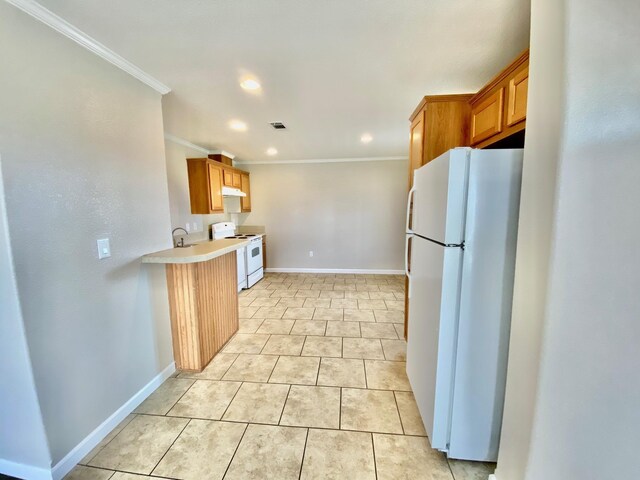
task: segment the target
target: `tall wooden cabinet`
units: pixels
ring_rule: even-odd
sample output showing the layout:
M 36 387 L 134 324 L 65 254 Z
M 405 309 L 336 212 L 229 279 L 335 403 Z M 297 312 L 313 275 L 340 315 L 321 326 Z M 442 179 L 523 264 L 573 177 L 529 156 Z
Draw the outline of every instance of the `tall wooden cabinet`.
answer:
M 243 193 L 247 194 L 245 197 L 241 197 L 241 212 L 251 212 L 251 204 L 250 181 L 250 174 L 247 172 L 243 172 L 240 176 L 240 185 L 239 187 Z
M 469 101 L 474 94 L 460 95 L 425 96 L 421 102 L 410 117 L 411 125 L 410 155 L 409 170 L 409 187 L 413 182 L 413 171 L 450 149 L 455 147 L 469 145 L 469 132 L 470 108 Z

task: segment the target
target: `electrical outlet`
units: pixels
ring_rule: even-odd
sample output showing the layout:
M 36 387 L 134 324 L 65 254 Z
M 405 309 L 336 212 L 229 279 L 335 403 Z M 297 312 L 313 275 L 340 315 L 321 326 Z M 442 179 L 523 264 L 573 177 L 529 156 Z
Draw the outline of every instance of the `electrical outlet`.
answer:
M 197 222 L 193 222 L 192 225 L 192 229 L 194 232 L 198 232 L 201 231 L 201 230 L 198 223 Z
M 313 251 L 309 251 L 309 257 L 313 257 L 314 256 L 314 252 Z
M 189 222 L 188 221 L 185 225 L 185 230 L 189 233 L 191 231 L 191 227 Z

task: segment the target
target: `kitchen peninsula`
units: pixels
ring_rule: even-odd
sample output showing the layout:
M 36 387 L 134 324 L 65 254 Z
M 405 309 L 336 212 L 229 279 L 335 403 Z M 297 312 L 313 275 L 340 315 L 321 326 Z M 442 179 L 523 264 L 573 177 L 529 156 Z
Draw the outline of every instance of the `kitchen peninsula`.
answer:
M 160 263 L 166 265 L 166 270 L 171 322 L 173 349 L 176 365 L 179 370 L 201 371 L 221 348 L 238 329 L 238 310 L 236 250 L 249 244 L 248 240 L 230 239 L 222 239 L 197 244 L 181 248 L 174 248 L 142 256 L 142 263 Z

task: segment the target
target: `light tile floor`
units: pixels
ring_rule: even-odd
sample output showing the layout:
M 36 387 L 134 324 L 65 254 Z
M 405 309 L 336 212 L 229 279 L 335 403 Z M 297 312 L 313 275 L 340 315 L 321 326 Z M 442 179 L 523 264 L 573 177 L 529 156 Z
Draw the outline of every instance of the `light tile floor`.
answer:
M 448 461 L 442 454 L 431 449 L 405 373 L 405 344 L 403 334 L 404 276 L 363 275 L 267 274 L 261 282 L 240 294 L 240 331 L 201 373 L 178 373 L 169 379 L 102 441 L 66 478 L 73 480 L 138 480 L 146 478 L 197 479 L 339 479 L 486 480 L 495 465 L 472 462 Z

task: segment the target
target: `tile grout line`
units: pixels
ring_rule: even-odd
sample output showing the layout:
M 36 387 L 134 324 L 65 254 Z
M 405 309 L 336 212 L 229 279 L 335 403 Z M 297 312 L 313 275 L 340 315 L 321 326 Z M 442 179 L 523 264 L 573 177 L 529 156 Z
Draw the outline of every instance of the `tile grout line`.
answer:
M 315 385 L 318 386 L 319 374 L 322 362 L 322 358 L 324 357 L 319 357 L 318 368 L 316 374 Z
M 266 382 L 263 382 L 269 384 L 272 376 L 273 376 L 273 372 L 274 372 L 280 360 L 280 356 L 279 355 L 271 370 L 268 377 Z M 273 382 L 276 383 L 278 382 Z
M 212 382 L 235 383 L 246 383 L 262 385 L 282 385 L 305 386 L 314 386 L 310 384 L 298 383 L 276 382 L 269 383 L 264 381 L 248 380 L 225 380 L 203 379 L 198 379 L 199 382 Z M 395 391 L 399 392 L 412 393 L 412 390 L 404 390 L 396 388 L 367 388 L 350 386 L 345 388 L 349 388 L 361 390 L 366 390 L 384 392 Z M 138 413 L 131 415 L 141 416 L 139 415 L 169 417 L 180 417 L 187 418 L 180 415 L 170 415 L 150 413 Z M 297 358 L 310 358 L 341 359 L 338 357 L 325 357 L 311 356 L 309 357 L 294 357 Z M 363 359 L 359 359 L 349 358 L 346 360 L 365 360 Z M 367 359 L 371 361 L 381 361 L 383 360 Z M 322 386 L 338 386 L 336 385 L 319 385 Z M 272 357 L 277 355 L 268 355 Z M 398 364 L 403 362 L 394 362 Z
M 377 467 L 375 451 L 375 444 L 373 436 L 373 433 L 371 433 L 371 440 L 373 457 L 374 471 L 375 476 L 376 480 L 377 480 L 378 476 L 377 471 Z
M 401 437 L 422 438 L 429 438 L 426 435 L 404 434 L 387 431 L 359 430 L 351 428 L 340 429 L 328 427 L 316 426 L 309 427 L 302 425 L 280 425 L 273 423 L 269 423 L 253 421 L 249 422 L 245 420 L 238 420 L 222 419 L 218 420 L 210 418 L 197 417 L 176 416 L 167 418 L 179 418 L 187 420 L 198 420 L 210 422 L 257 425 L 290 428 L 308 428 L 338 432 L 349 432 L 368 433 Z M 101 468 L 107 470 L 111 469 L 104 467 L 98 467 L 90 465 L 82 465 L 93 468 Z M 352 387 L 341 387 L 327 386 L 327 388 L 345 388 L 352 389 Z M 157 416 L 159 415 L 141 414 L 143 416 Z M 305 386 L 309 387 L 309 385 L 301 385 Z
M 258 354 L 262 354 L 263 351 L 266 346 L 271 338 L 271 336 L 273 335 L 269 334 L 269 338 L 267 338 L 266 342 L 265 342 L 260 351 L 259 353 L 258 351 Z
M 339 417 L 339 421 L 338 430 L 342 430 L 342 424 L 341 420 L 342 416 L 342 393 L 343 387 L 340 387 L 340 404 Z
M 235 355 L 237 356 L 236 357 L 227 368 L 220 378 L 216 381 L 233 381 L 231 380 L 224 380 L 224 378 L 229 371 L 236 363 L 239 359 L 241 355 L 247 355 L 243 353 L 239 353 Z
M 363 363 L 363 367 L 365 375 L 365 389 L 368 390 L 369 390 L 368 384 L 367 371 L 366 364 L 367 366 L 366 359 L 362 359 Z M 371 390 L 373 390 L 372 388 Z
M 240 382 L 240 385 L 227 405 L 223 413 L 221 414 L 219 419 L 216 420 L 221 421 L 222 421 L 230 406 L 232 404 L 241 388 L 245 382 Z
M 280 426 L 282 419 L 283 414 L 291 392 L 291 386 L 293 385 L 289 385 L 288 388 L 287 394 L 284 402 L 283 403 L 282 409 L 280 414 L 279 419 L 276 425 Z
M 169 415 L 167 415 L 177 404 L 191 389 L 195 384 L 197 381 L 197 379 L 193 379 L 193 381 L 189 387 L 182 393 L 176 402 L 174 402 L 168 410 L 163 414 L 161 415 L 166 417 Z
M 396 391 L 392 391 L 393 393 L 395 403 L 402 430 L 402 434 L 405 435 L 405 430 L 401 412 L 400 411 L 396 395 Z
M 189 419 L 180 432 L 175 438 L 171 444 L 164 453 L 160 459 L 150 471 L 149 473 L 146 473 L 146 475 L 151 475 L 158 466 L 162 461 L 166 455 L 190 423 L 192 419 Z
M 233 454 L 230 459 L 224 473 L 222 477 L 223 480 L 226 476 L 231 465 L 246 433 L 248 429 L 249 423 L 245 423 L 245 428 L 239 441 L 234 450 Z
M 305 443 L 303 448 L 302 459 L 300 466 L 299 474 L 298 479 L 300 480 L 301 478 L 304 461 L 306 453 L 306 450 L 307 444 L 310 428 L 306 428 L 306 430 Z

